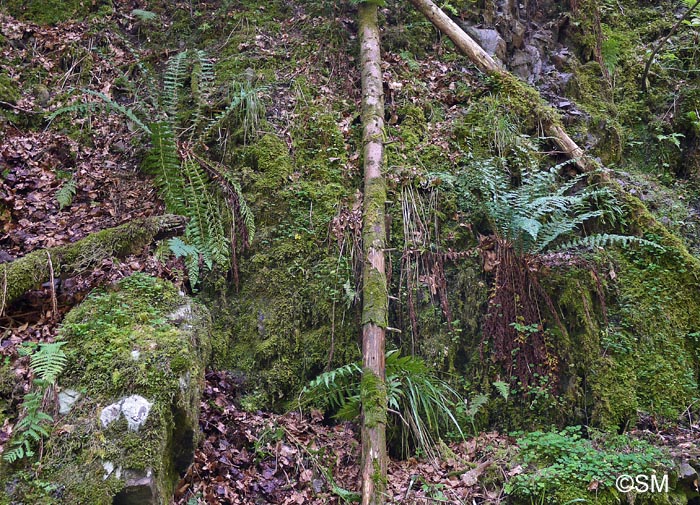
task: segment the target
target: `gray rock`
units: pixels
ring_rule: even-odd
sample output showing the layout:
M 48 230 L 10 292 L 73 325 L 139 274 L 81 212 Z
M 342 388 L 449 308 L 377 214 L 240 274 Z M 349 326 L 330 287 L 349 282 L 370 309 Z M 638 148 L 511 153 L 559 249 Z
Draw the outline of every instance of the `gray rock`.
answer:
M 121 410 L 128 423 L 129 430 L 137 431 L 146 420 L 148 417 L 152 404 L 144 398 L 138 395 L 132 395 L 122 401 Z
M 123 414 L 127 421 L 129 430 L 134 431 L 138 431 L 141 426 L 146 420 L 152 406 L 151 402 L 139 395 L 132 395 L 108 406 L 103 409 L 100 418 L 104 429 Z
M 68 390 L 62 391 L 58 394 L 59 408 L 59 414 L 64 415 L 69 413 L 74 403 L 79 399 L 81 395 L 76 391 L 70 389 L 66 389 Z
M 690 482 L 694 482 L 698 477 L 698 473 L 695 468 L 688 463 L 688 462 L 684 462 L 680 464 L 678 472 L 679 472 L 679 479 L 683 481 Z
M 134 505 L 155 504 L 160 501 L 158 491 L 157 484 L 154 478 L 152 469 L 149 468 L 144 471 L 136 470 L 124 470 L 125 486 L 114 498 L 113 504 L 126 505 Z
M 121 402 L 117 402 L 109 405 L 103 409 L 100 415 L 100 418 L 103 428 L 105 428 L 114 421 L 120 417 L 121 413 Z
M 465 27 L 467 32 L 490 56 L 495 57 L 501 60 L 505 59 L 507 47 L 506 43 L 500 35 L 498 31 L 494 29 L 482 29 L 469 26 Z

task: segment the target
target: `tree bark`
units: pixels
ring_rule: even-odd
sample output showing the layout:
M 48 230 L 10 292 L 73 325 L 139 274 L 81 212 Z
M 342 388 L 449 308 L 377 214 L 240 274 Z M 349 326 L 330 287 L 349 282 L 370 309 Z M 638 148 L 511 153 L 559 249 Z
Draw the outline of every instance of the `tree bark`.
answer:
M 111 257 L 122 257 L 135 253 L 153 241 L 182 234 L 185 230 L 186 218 L 174 215 L 163 215 L 134 220 L 128 223 L 94 233 L 74 243 L 32 252 L 14 261 L 0 265 L 0 313 L 25 293 L 51 278 L 53 272 L 56 276 L 77 273 L 96 266 L 104 259 Z
M 546 133 L 569 158 L 574 159 L 577 167 L 580 171 L 587 172 L 596 168 L 595 164 L 585 157 L 585 153 L 568 135 L 561 125 L 559 120 L 558 113 L 541 98 L 538 92 L 502 68 L 468 35 L 438 7 L 430 0 L 410 0 L 413 5 L 422 13 L 442 32 L 449 37 L 460 51 L 464 54 L 483 72 L 495 76 L 504 81 L 510 92 L 521 92 L 525 100 L 534 100 L 532 112 L 536 113 Z
M 387 472 L 386 437 L 387 400 L 385 381 L 385 331 L 388 320 L 388 297 L 385 258 L 386 237 L 385 220 L 386 185 L 382 172 L 384 161 L 384 105 L 379 32 L 376 4 L 365 2 L 360 4 L 358 13 L 361 51 L 360 59 L 362 82 L 362 108 L 364 172 L 363 233 L 363 299 L 362 328 L 363 374 L 361 386 L 362 414 L 362 456 L 361 461 L 362 505 L 376 505 L 385 503 L 386 476 Z

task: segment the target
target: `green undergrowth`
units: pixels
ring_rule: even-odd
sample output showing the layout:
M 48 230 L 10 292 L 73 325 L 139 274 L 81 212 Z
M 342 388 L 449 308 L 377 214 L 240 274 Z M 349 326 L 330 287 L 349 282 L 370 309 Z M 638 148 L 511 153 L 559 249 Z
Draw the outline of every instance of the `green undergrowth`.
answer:
M 299 115 L 308 119 L 297 124 L 291 132 L 292 149 L 274 132 L 267 133 L 251 144 L 236 151 L 234 156 L 243 173 L 243 189 L 258 220 L 258 233 L 252 249 L 241 262 L 240 291 L 231 295 L 231 306 L 221 308 L 228 319 L 231 364 L 250 375 L 255 388 L 250 397 L 266 400 L 261 403 L 279 407 L 292 399 L 305 382 L 330 365 L 335 366 L 354 359 L 359 353 L 354 327 L 356 312 L 354 296 L 347 297 L 355 285 L 350 258 L 352 243 L 338 244 L 329 231 L 331 220 L 352 194 L 351 182 L 343 172 L 347 156 L 344 140 L 338 129 L 339 116 L 310 103 L 300 106 Z
M 607 164 L 612 163 L 654 174 L 669 182 L 675 174 L 689 175 L 697 173 L 697 132 L 693 125 L 693 115 L 697 105 L 698 85 L 695 73 L 699 57 L 694 41 L 698 33 L 697 25 L 684 24 L 657 55 L 649 73 L 647 92 L 642 91 L 642 75 L 650 50 L 666 35 L 677 18 L 670 4 L 626 2 L 611 3 L 586 0 L 578 3 L 571 16 L 572 24 L 565 32 L 565 39 L 574 52 L 562 69 L 573 74 L 566 91 L 586 115 L 570 127 L 573 136 L 582 146 L 593 141 L 592 152 Z M 680 81 L 685 84 L 679 88 L 674 84 Z
M 626 498 L 614 488 L 619 475 L 657 475 L 660 483 L 664 475 L 672 473 L 673 464 L 666 454 L 646 441 L 623 435 L 602 434 L 594 431 L 590 432 L 590 438 L 583 438 L 580 426 L 572 426 L 560 431 L 537 431 L 521 435 L 517 440 L 520 451 L 517 457 L 525 466 L 524 471 L 511 479 L 505 486 L 505 491 L 511 497 L 509 503 L 522 504 L 560 504 L 581 502 L 599 505 L 617 504 Z M 633 503 L 667 505 L 686 503 L 683 492 L 674 490 L 676 484 L 674 475 L 669 475 L 669 493 L 639 493 Z
M 40 0 L 4 0 L 0 3 L 0 7 L 4 7 L 10 14 L 21 19 L 47 25 L 51 25 L 70 20 L 79 20 L 94 12 L 98 12 L 102 14 L 107 14 L 112 12 L 111 3 L 103 0 L 95 2 L 87 2 L 80 0 L 59 0 L 48 2 Z

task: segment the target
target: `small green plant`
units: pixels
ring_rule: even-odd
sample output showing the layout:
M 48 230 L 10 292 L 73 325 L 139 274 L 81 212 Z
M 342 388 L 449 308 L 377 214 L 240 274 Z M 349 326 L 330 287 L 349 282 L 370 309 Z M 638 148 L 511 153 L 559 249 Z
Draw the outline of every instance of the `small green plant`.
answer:
M 613 435 L 592 431 L 590 439 L 583 438 L 581 426 L 572 426 L 560 431 L 553 430 L 548 432 L 536 431 L 521 436 L 517 441 L 520 451 L 520 458 L 527 467 L 528 471 L 512 478 L 505 486 L 506 493 L 520 498 L 529 499 L 534 503 L 559 503 L 555 491 L 563 489 L 580 489 L 582 500 L 588 493 L 588 489 L 594 488 L 599 491 L 613 488 L 616 478 L 621 474 L 637 475 L 666 470 L 671 467 L 671 462 L 661 450 L 642 440 L 631 438 L 625 435 Z
M 49 435 L 46 425 L 53 422 L 53 418 L 41 410 L 46 391 L 54 386 L 57 379 L 64 369 L 67 363 L 66 353 L 61 349 L 65 342 L 39 344 L 38 346 L 25 346 L 21 352 L 25 355 L 30 354 L 30 364 L 35 375 L 34 384 L 38 386 L 38 390 L 26 394 L 21 405 L 21 416 L 14 428 L 14 435 L 9 448 L 3 455 L 3 459 L 9 463 L 13 463 L 21 459 L 34 456 L 33 445 Z
M 59 210 L 62 210 L 66 207 L 70 206 L 72 203 L 77 191 L 77 185 L 75 179 L 71 177 L 63 183 L 63 184 L 57 191 L 55 195 L 56 200 L 59 204 Z

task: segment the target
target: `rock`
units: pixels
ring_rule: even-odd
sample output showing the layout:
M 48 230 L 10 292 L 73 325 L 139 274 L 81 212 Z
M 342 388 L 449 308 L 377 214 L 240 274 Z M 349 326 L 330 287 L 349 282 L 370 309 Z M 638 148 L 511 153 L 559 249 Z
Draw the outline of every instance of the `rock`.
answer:
M 138 395 L 133 395 L 129 397 L 105 407 L 100 415 L 100 419 L 104 428 L 119 418 L 122 413 L 127 421 L 129 430 L 133 431 L 137 431 L 146 420 L 152 405 L 148 400 Z
M 59 408 L 59 414 L 64 415 L 68 413 L 71 409 L 73 405 L 81 396 L 79 392 L 69 389 L 64 391 L 63 391 L 58 394 Z
M 135 273 L 108 291 L 91 295 L 65 317 L 61 332 L 68 361 L 64 374 L 59 378 L 62 424 L 71 428 L 45 440 L 41 477 L 62 490 L 60 500 L 43 500 L 34 496 L 27 498 L 26 485 L 21 482 L 12 490 L 8 503 L 52 503 L 104 505 L 118 504 L 163 505 L 170 503 L 176 483 L 192 461 L 197 441 L 200 397 L 204 382 L 204 371 L 211 354 L 209 335 L 211 322 L 207 310 L 195 302 L 179 295 L 173 284 Z M 7 489 L 7 483 L 18 479 L 4 468 L 0 472 L 0 489 Z
M 463 26 L 467 32 L 490 56 L 495 57 L 501 60 L 505 60 L 507 47 L 506 43 L 500 35 L 498 31 L 494 29 L 482 29 L 469 26 Z
M 679 479 L 685 482 L 692 483 L 698 478 L 698 473 L 694 467 L 687 462 L 684 462 L 680 464 L 678 472 L 679 474 Z
M 515 51 L 510 61 L 511 71 L 518 76 L 530 83 L 536 82 L 542 71 L 542 61 L 538 49 L 531 45 L 526 45 L 524 49 Z
M 105 428 L 114 421 L 120 417 L 121 413 L 121 403 L 116 403 L 108 406 L 103 409 L 100 415 L 100 419 L 102 424 L 102 427 Z
M 123 414 L 127 421 L 129 430 L 138 431 L 142 424 L 147 420 L 149 412 L 152 406 L 150 402 L 144 398 L 138 395 L 133 395 L 123 400 L 121 408 Z

